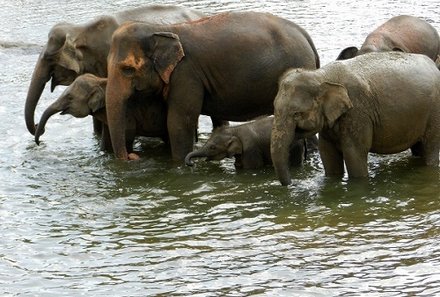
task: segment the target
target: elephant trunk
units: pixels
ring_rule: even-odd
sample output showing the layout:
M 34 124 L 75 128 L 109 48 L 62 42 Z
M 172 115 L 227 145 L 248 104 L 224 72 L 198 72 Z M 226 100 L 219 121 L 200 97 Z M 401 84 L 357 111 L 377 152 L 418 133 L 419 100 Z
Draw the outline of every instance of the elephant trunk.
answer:
M 207 156 L 206 150 L 200 149 L 189 153 L 185 158 L 185 164 L 188 166 L 193 166 L 194 164 L 195 163 L 191 160 L 194 158 L 208 157 Z
M 126 122 L 125 124 L 126 116 L 126 112 L 128 100 L 132 92 L 131 85 L 131 80 L 121 77 L 121 75 L 115 74 L 110 69 L 109 73 L 106 91 L 106 111 L 109 131 L 114 153 L 117 159 L 128 160 L 128 153 L 126 147 Z
M 283 186 L 291 184 L 289 169 L 289 156 L 290 148 L 295 136 L 295 132 L 296 124 L 292 119 L 285 119 L 285 117 L 282 119 L 275 117 L 272 131 L 271 140 L 271 155 L 276 174 L 277 174 L 278 178 Z
M 33 135 L 35 134 L 35 128 L 34 115 L 37 104 L 44 89 L 46 83 L 50 78 L 50 67 L 47 61 L 43 59 L 43 54 L 41 54 L 35 68 L 31 79 L 31 83 L 28 91 L 26 100 L 25 105 L 25 120 L 28 131 Z
M 38 146 L 40 142 L 39 139 L 42 134 L 44 134 L 45 130 L 45 126 L 49 118 L 56 113 L 64 111 L 67 107 L 67 103 L 68 103 L 64 98 L 63 96 L 49 106 L 44 112 L 36 129 L 35 134 L 35 141 Z

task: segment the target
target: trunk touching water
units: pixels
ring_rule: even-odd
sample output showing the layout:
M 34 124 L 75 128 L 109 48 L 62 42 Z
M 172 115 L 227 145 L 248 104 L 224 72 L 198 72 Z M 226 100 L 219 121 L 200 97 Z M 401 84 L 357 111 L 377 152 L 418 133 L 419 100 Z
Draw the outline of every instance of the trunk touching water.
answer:
M 292 119 L 287 120 L 283 119 L 282 120 L 275 118 L 273 127 L 272 131 L 271 142 L 271 155 L 275 171 L 282 185 L 285 186 L 291 184 L 289 169 L 289 155 L 290 147 L 294 138 L 296 125 Z
M 185 164 L 188 166 L 193 166 L 194 164 L 192 160 L 193 158 L 197 158 L 206 157 L 208 156 L 206 152 L 207 151 L 203 149 L 199 149 L 199 150 L 194 151 L 188 154 L 185 158 Z
M 34 115 L 37 104 L 39 100 L 44 89 L 46 83 L 50 78 L 50 67 L 47 62 L 43 58 L 41 54 L 33 73 L 30 86 L 27 95 L 25 106 L 25 118 L 26 126 L 29 132 L 33 135 L 35 134 L 35 128 Z
M 44 134 L 45 130 L 45 126 L 49 118 L 53 115 L 59 112 L 62 112 L 66 108 L 68 103 L 66 100 L 62 100 L 58 99 L 58 100 L 51 104 L 44 112 L 42 116 L 35 132 L 35 141 L 38 146 L 40 142 L 39 139 L 42 134 Z

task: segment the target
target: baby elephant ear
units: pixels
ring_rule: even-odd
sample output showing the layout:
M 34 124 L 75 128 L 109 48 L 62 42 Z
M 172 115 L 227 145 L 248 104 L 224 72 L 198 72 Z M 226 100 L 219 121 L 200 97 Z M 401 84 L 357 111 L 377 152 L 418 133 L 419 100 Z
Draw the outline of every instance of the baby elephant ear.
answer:
M 321 84 L 319 97 L 322 103 L 324 116 L 326 118 L 328 126 L 331 128 L 336 120 L 343 114 L 353 107 L 352 101 L 350 99 L 346 88 L 342 85 L 334 83 L 329 82 L 325 82 Z
M 243 147 L 242 143 L 238 137 L 234 136 L 232 136 L 232 138 L 228 141 L 227 146 L 228 153 L 228 157 L 232 157 L 243 153 Z
M 180 41 L 179 36 L 173 33 L 169 32 L 158 32 L 153 35 L 155 42 L 153 57 L 153 62 L 155 69 L 159 74 L 162 80 L 167 84 L 169 84 L 171 74 L 181 59 L 185 56 L 182 45 Z
M 341 52 L 337 58 L 336 60 L 343 60 L 350 59 L 356 56 L 357 52 L 358 52 L 358 48 L 353 46 L 352 47 L 348 47 L 341 51 Z

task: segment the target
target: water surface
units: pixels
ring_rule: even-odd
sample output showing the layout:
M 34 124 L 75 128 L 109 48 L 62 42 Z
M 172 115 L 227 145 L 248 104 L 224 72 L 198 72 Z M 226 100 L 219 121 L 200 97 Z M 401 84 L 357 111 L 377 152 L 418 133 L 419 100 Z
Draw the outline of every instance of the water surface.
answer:
M 141 0 L 93 1 L 2 1 L 0 9 L 0 117 L 0 182 L 0 296 L 361 296 L 432 296 L 440 294 L 440 233 L 439 170 L 426 168 L 408 152 L 385 157 L 373 155 L 369 159 L 370 179 L 364 182 L 325 178 L 319 155 L 312 155 L 302 169 L 292 169 L 293 187 L 280 187 L 272 168 L 244 172 L 235 170 L 231 159 L 215 163 L 198 162 L 195 168 L 175 167 L 169 161 L 169 151 L 159 140 L 145 139 L 136 144 L 143 160 L 136 162 L 120 162 L 101 152 L 92 132 L 91 119 L 75 119 L 68 116 L 53 116 L 38 147 L 25 127 L 23 115 L 24 103 L 33 68 L 51 27 L 61 21 L 81 23 L 100 15 L 150 2 Z M 394 1 L 374 0 L 365 2 L 341 1 L 206 1 L 154 1 L 160 3 L 185 5 L 211 13 L 232 10 L 250 10 L 270 12 L 297 22 L 311 34 L 320 55 L 322 66 L 334 60 L 341 49 L 353 45 L 359 46 L 370 31 L 391 17 L 400 14 L 409 14 L 422 17 L 439 30 L 439 1 Z M 47 86 L 37 110 L 37 117 L 64 89 L 60 86 L 52 94 Z M 207 139 L 211 128 L 209 119 L 202 117 L 200 125 L 201 142 Z

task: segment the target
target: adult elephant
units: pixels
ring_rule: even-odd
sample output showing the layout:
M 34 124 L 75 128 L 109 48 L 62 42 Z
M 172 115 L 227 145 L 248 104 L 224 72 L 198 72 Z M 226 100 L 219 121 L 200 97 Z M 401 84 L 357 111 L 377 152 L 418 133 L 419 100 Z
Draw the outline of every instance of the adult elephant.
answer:
M 346 48 L 339 54 L 337 60 L 342 60 L 347 59 L 370 52 L 397 51 L 423 54 L 436 61 L 440 54 L 440 38 L 436 29 L 427 22 L 417 17 L 405 15 L 401 15 L 392 18 L 377 28 L 367 36 L 360 49 L 354 46 Z
M 271 152 L 275 170 L 283 186 L 291 183 L 287 165 L 289 145 L 295 137 L 302 137 L 319 132 L 319 149 L 326 175 L 342 176 L 344 172 L 344 161 L 350 178 L 355 177 L 364 177 L 368 175 L 367 158 L 369 152 L 384 154 L 397 153 L 420 144 L 422 159 L 426 165 L 438 166 L 440 145 L 440 72 L 433 61 L 424 55 L 395 52 L 365 54 L 349 60 L 330 63 L 318 70 L 312 71 L 288 71 L 280 81 L 280 88 L 274 103 L 275 107 L 275 117 L 271 141 Z
M 179 25 L 169 26 L 158 26 L 135 22 L 123 25 L 114 33 L 108 60 L 108 83 L 106 93 L 107 118 L 114 151 L 117 158 L 127 160 L 129 157 L 125 148 L 125 113 L 128 99 L 134 92 L 142 91 L 152 95 L 160 94 L 167 103 L 167 126 L 173 159 L 182 163 L 187 154 L 193 150 L 193 132 L 200 114 L 208 115 L 222 120 L 245 121 L 260 115 L 273 113 L 273 101 L 278 90 L 277 81 L 280 75 L 290 68 L 303 68 L 314 69 L 319 67 L 319 58 L 313 42 L 304 29 L 294 23 L 270 14 L 251 12 L 230 12 Z
M 108 132 L 105 105 L 105 92 L 107 84 L 107 79 L 98 77 L 91 74 L 83 74 L 74 80 L 74 82 L 63 92 L 61 96 L 44 111 L 35 133 L 35 142 L 39 145 L 41 136 L 45 131 L 45 127 L 48 120 L 55 114 L 60 113 L 64 115 L 71 115 L 78 118 L 86 117 L 92 115 L 103 124 L 103 128 L 101 142 L 101 149 L 107 151 L 112 151 L 112 146 Z M 158 137 L 168 143 L 168 138 L 166 126 L 166 106 L 164 101 L 159 98 L 153 100 L 143 101 L 138 98 L 131 98 L 131 103 L 127 110 L 126 117 L 127 124 L 126 127 L 126 147 L 129 152 L 133 152 L 133 145 L 134 141 L 137 136 L 153 137 Z M 137 94 L 139 97 L 143 94 Z
M 35 133 L 34 113 L 38 102 L 47 82 L 51 79 L 51 92 L 58 85 L 70 85 L 75 78 L 84 73 L 90 73 L 102 77 L 107 77 L 107 57 L 113 32 L 118 28 L 121 23 L 131 20 L 146 21 L 157 24 L 168 24 L 197 19 L 205 15 L 200 12 L 177 6 L 149 5 L 121 12 L 111 16 L 101 16 L 92 21 L 82 25 L 77 25 L 66 23 L 57 24 L 49 31 L 48 40 L 41 53 L 34 69 L 27 95 L 25 106 L 25 121 L 28 130 L 31 134 Z

